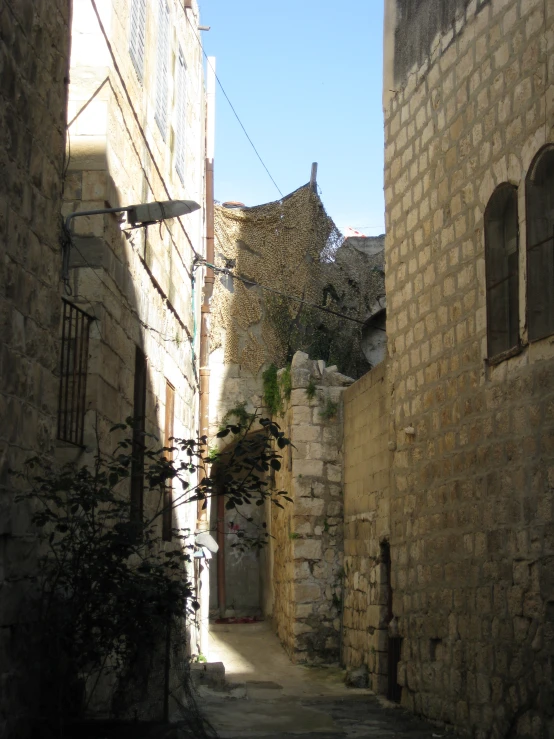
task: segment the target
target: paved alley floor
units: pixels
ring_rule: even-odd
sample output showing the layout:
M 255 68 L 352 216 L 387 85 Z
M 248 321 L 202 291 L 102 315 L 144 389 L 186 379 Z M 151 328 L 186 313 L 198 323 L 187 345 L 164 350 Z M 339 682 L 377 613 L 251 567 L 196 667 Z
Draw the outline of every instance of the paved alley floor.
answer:
M 223 662 L 225 666 L 226 688 L 200 688 L 200 706 L 221 739 L 245 739 L 249 737 L 268 739 L 283 739 L 297 737 L 304 739 L 365 739 L 390 738 L 431 739 L 448 735 L 445 731 L 415 717 L 400 708 L 377 697 L 368 690 L 347 688 L 344 683 L 344 672 L 337 668 L 311 668 L 291 664 L 280 643 L 266 623 L 217 625 L 211 627 L 209 648 L 206 655 L 209 663 Z

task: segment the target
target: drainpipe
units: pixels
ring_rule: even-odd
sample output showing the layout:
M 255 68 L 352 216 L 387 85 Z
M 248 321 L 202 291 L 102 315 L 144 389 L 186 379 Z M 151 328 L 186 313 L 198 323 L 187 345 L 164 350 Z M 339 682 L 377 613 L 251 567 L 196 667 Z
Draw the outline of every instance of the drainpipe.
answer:
M 207 67 L 206 112 L 205 194 L 206 212 L 206 262 L 213 264 L 214 260 L 214 179 L 215 109 L 215 58 L 209 56 Z M 209 436 L 209 383 L 210 379 L 209 352 L 210 305 L 213 291 L 214 277 L 213 269 L 206 267 L 203 289 L 203 302 L 201 308 L 200 353 L 200 436 Z M 200 613 L 199 643 L 201 652 L 207 652 L 208 643 L 209 597 L 209 568 L 203 560 L 199 561 L 197 582 Z M 209 530 L 208 507 L 203 507 L 204 501 L 197 501 L 197 531 Z
M 216 86 L 215 57 L 209 57 L 207 67 L 207 107 L 206 160 L 206 259 L 209 264 L 214 264 L 214 154 L 215 132 L 215 92 Z M 215 277 L 212 267 L 206 267 L 204 286 L 204 301 L 202 307 L 200 381 L 201 435 L 208 435 L 209 425 L 209 382 L 210 378 L 209 361 L 209 333 L 210 305 Z M 217 542 L 219 546 L 217 557 L 217 578 L 218 606 L 221 616 L 224 616 L 226 606 L 225 569 L 225 538 L 224 533 L 225 509 L 223 495 L 218 495 L 217 500 Z M 198 519 L 203 528 L 208 528 L 206 510 L 202 510 L 199 504 Z
M 207 66 L 206 127 L 205 191 L 206 209 L 206 261 L 210 264 L 214 264 L 214 173 L 215 105 L 215 57 L 209 57 Z M 210 380 L 209 357 L 209 338 L 211 303 L 214 281 L 214 270 L 210 267 L 206 267 L 205 271 L 203 291 L 203 301 L 201 309 L 200 354 L 200 436 L 208 436 L 209 428 L 209 390 Z M 197 520 L 200 528 L 207 528 L 208 519 L 207 514 L 207 508 L 202 508 L 203 502 L 198 501 Z
M 215 57 L 209 57 L 207 67 L 207 130 L 206 153 L 206 261 L 214 265 L 214 154 L 215 132 L 215 94 L 216 86 Z M 201 434 L 208 435 L 209 425 L 209 329 L 210 305 L 215 277 L 212 268 L 206 267 L 204 290 L 204 302 L 202 308 L 201 352 L 200 391 L 201 415 L 203 419 Z M 225 567 L 225 538 L 224 534 L 225 512 L 224 498 L 221 494 L 217 498 L 217 542 L 219 546 L 217 557 L 217 578 L 218 604 L 220 615 L 224 616 L 226 606 Z M 207 528 L 207 512 L 199 509 L 198 520 L 206 519 L 205 527 Z

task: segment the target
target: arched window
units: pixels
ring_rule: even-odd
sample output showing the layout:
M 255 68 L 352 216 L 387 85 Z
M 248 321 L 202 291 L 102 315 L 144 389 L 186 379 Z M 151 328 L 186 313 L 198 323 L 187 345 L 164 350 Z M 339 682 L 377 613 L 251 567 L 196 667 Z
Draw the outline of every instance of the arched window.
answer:
M 527 247 L 527 320 L 529 341 L 533 341 L 554 334 L 554 145 L 549 145 L 541 150 L 536 157 L 528 173 L 526 185 Z
M 499 186 L 492 195 L 487 205 L 484 218 L 485 226 L 485 251 L 486 273 L 488 357 L 492 358 L 518 346 L 519 342 L 518 279 L 518 229 L 517 188 L 508 183 L 504 183 Z

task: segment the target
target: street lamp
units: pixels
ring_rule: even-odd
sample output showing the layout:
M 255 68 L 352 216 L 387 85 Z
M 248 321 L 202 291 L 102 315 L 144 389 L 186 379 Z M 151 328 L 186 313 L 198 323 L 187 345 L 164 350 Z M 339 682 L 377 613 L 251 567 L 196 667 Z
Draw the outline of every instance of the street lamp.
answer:
M 71 244 L 70 225 L 73 218 L 84 216 L 127 212 L 128 220 L 132 227 L 146 226 L 169 219 L 192 213 L 201 207 L 197 202 L 189 200 L 171 200 L 169 201 L 159 201 L 143 204 L 139 204 L 122 207 L 98 209 L 73 212 L 68 215 L 65 220 L 65 229 L 68 239 L 63 256 L 62 279 L 67 280 L 69 275 L 69 253 Z

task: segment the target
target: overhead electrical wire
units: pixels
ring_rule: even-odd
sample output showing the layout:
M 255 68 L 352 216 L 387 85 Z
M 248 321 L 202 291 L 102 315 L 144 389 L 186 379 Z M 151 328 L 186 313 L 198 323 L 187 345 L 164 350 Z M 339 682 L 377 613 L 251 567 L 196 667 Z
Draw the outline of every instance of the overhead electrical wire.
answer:
M 146 323 L 141 317 L 138 311 L 130 304 L 128 300 L 125 300 L 126 306 L 131 313 L 135 315 L 142 328 L 158 335 L 162 341 L 173 342 L 179 345 L 180 339 L 168 336 L 162 332 Z M 76 244 L 71 240 L 71 246 L 75 249 L 82 259 L 85 264 L 92 272 L 102 285 L 118 300 L 121 299 L 108 284 L 102 278 L 98 273 L 97 268 L 93 267 Z M 158 289 L 176 319 L 181 326 L 191 346 L 193 339 L 186 325 L 180 319 L 174 309 L 169 306 L 169 302 L 162 292 L 158 287 Z M 198 380 L 195 363 L 195 354 L 193 350 L 192 355 L 192 367 L 196 382 L 198 387 Z M 97 321 L 99 321 L 92 302 L 87 300 L 91 307 Z M 184 375 L 188 382 L 192 389 L 192 386 L 189 379 Z
M 262 158 L 252 140 L 240 118 L 211 63 L 207 54 L 205 51 L 201 40 L 189 19 L 188 14 L 185 14 L 190 27 L 199 44 L 201 50 L 208 64 L 214 73 L 217 82 L 232 111 L 257 157 L 277 190 L 282 198 L 285 196 L 283 194 Z
M 216 266 L 203 260 L 197 262 L 197 266 L 208 266 L 216 272 L 238 280 L 247 286 L 256 286 L 266 291 L 274 293 L 296 302 L 330 314 L 361 325 L 365 325 L 368 319 L 364 320 L 358 319 L 320 305 L 307 301 L 303 299 L 257 282 L 253 280 L 234 273 L 229 269 Z M 385 331 L 379 327 L 375 328 Z

